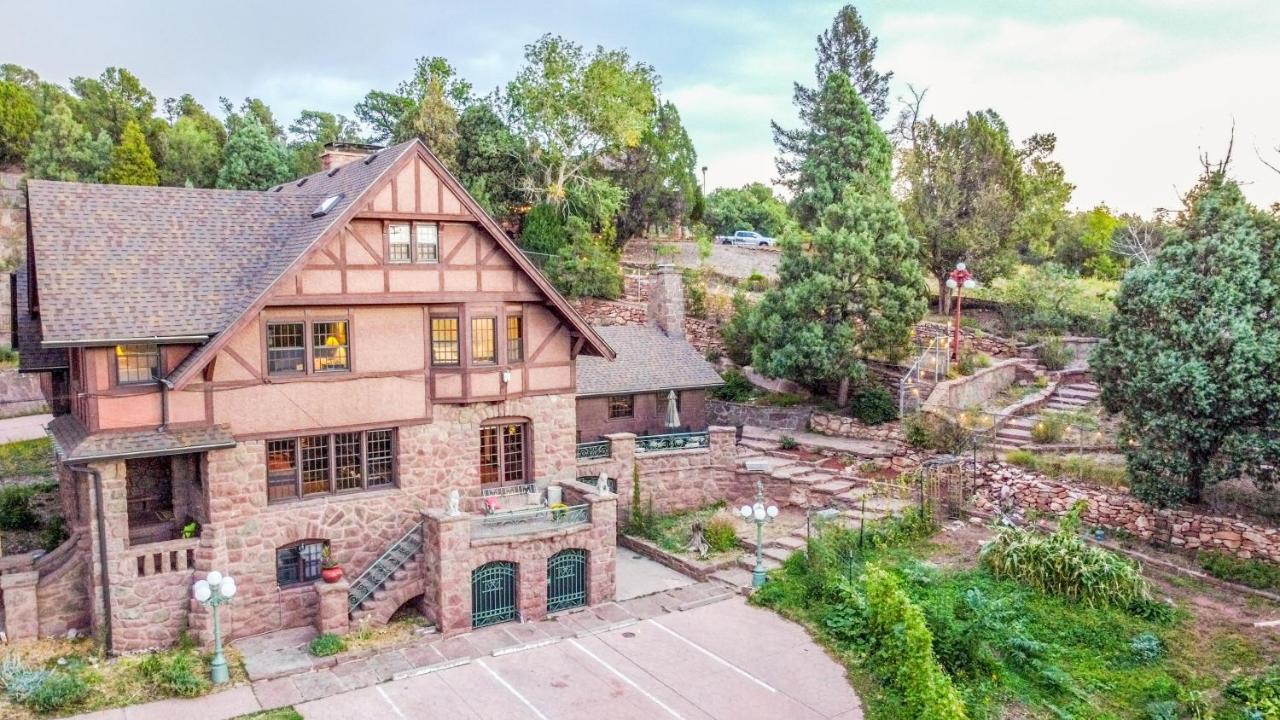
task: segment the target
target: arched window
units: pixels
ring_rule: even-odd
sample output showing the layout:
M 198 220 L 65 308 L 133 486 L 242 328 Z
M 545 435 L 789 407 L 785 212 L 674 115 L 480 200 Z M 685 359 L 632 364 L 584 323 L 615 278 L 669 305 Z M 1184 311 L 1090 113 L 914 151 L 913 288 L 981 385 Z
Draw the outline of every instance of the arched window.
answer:
M 276 560 L 277 582 L 281 588 L 319 580 L 323 557 L 329 544 L 327 540 L 311 539 L 298 542 L 276 549 Z

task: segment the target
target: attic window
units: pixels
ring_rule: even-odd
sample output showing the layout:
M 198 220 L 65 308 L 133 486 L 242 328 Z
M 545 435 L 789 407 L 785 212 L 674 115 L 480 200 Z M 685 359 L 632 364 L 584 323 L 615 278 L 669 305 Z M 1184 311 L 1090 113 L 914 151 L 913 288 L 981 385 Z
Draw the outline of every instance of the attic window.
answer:
M 373 153 L 368 157 L 364 160 L 364 164 L 368 165 L 375 161 L 379 157 L 379 153 Z
M 343 194 L 336 194 L 328 197 L 318 205 L 311 215 L 313 218 L 320 217 L 330 212 L 343 197 Z

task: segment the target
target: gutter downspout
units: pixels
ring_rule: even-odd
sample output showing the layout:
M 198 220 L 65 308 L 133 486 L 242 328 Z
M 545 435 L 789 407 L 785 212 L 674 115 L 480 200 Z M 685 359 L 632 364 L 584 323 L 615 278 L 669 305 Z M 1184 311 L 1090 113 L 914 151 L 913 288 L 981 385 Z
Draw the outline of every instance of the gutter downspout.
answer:
M 102 579 L 103 612 L 105 648 L 107 652 L 111 654 L 112 642 L 112 608 L 110 588 L 109 564 L 106 540 L 105 519 L 105 513 L 103 507 L 102 477 L 99 471 L 88 466 L 69 465 L 68 468 L 75 472 L 89 473 L 93 478 L 99 554 L 100 571 Z
M 162 417 L 160 426 L 156 430 L 156 432 L 162 433 L 167 431 L 168 424 L 170 419 L 168 394 L 169 386 L 166 382 L 159 382 L 160 392 L 161 411 Z

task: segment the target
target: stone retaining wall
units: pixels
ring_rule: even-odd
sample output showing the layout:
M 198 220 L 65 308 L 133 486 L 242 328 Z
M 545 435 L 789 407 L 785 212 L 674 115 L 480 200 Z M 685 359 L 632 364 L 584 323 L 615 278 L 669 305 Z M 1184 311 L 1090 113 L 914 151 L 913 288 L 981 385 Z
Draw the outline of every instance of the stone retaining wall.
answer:
M 747 425 L 793 431 L 803 431 L 808 429 L 811 417 L 816 413 L 815 408 L 810 406 L 781 407 L 754 405 L 707 399 L 707 419 L 710 424 L 738 427 Z
M 49 411 L 40 387 L 40 374 L 20 374 L 16 367 L 0 368 L 0 418 L 6 418 Z M 0 330 L 0 346 L 7 346 L 7 341 Z M 0 274 L 0 286 L 5 286 L 8 277 Z M 6 301 L 8 296 L 7 289 L 0 288 Z
M 625 518 L 631 509 L 632 489 L 635 479 L 639 479 L 641 496 L 646 503 L 652 501 L 654 511 L 665 513 L 696 508 L 725 499 L 735 502 L 751 498 L 755 487 L 743 482 L 736 471 L 736 433 L 733 427 L 713 426 L 708 429 L 710 436 L 709 448 L 705 449 L 636 453 L 634 433 L 617 433 L 606 436 L 610 441 L 610 457 L 578 462 L 578 475 L 597 477 L 601 472 L 609 476 L 617 495 L 620 514 Z
M 924 404 L 924 410 L 947 415 L 965 408 L 982 405 L 1014 383 L 1020 371 L 1026 373 L 1022 359 L 1008 359 L 978 370 L 971 375 L 941 382 L 935 386 Z
M 905 439 L 900 423 L 895 421 L 872 426 L 854 418 L 814 410 L 809 422 L 810 429 L 815 432 L 831 436 L 878 441 L 894 441 L 901 442 Z
M 575 309 L 589 324 L 597 326 L 626 325 L 646 325 L 647 311 L 645 305 L 622 301 L 609 301 L 596 298 L 584 298 L 573 302 Z M 723 343 L 720 338 L 718 326 L 706 320 L 685 316 L 685 331 L 689 343 L 701 352 L 712 350 L 723 353 Z
M 980 467 L 976 489 L 976 504 L 979 510 L 1031 510 L 1058 515 L 1065 514 L 1081 499 L 1088 504 L 1083 516 L 1085 523 L 1128 532 L 1142 539 L 1188 550 L 1208 549 L 1221 551 L 1246 559 L 1251 557 L 1280 563 L 1280 529 L 1246 522 L 1234 518 L 1202 514 L 1184 510 L 1158 510 L 1136 499 L 1124 488 L 1106 489 L 1082 487 L 1055 480 L 1002 463 L 987 463 Z

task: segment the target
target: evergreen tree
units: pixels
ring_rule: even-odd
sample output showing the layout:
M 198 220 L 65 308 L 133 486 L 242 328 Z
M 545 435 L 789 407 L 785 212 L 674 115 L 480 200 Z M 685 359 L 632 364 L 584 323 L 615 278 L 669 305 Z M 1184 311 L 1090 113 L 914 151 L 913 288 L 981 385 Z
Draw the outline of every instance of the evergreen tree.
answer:
M 288 152 L 285 147 L 270 136 L 255 114 L 249 113 L 237 120 L 224 150 L 223 164 L 217 176 L 216 187 L 227 189 L 264 190 L 290 179 L 290 168 Z
M 514 134 L 493 109 L 490 101 L 473 103 L 461 112 L 458 123 L 458 177 L 477 198 L 492 215 L 511 215 L 512 209 L 525 198 L 520 185 L 527 172 L 528 152 L 524 142 Z
M 614 183 L 626 192 L 627 200 L 618 218 L 618 236 L 625 240 L 644 233 L 650 225 L 682 224 L 692 210 L 699 192 L 696 175 L 697 157 L 691 140 L 681 122 L 679 112 L 671 102 L 659 103 L 639 144 L 623 152 L 619 166 L 611 173 Z
M 807 127 L 790 134 L 779 146 L 785 155 L 778 160 L 779 171 L 784 171 L 783 181 L 794 194 L 792 209 L 802 225 L 813 225 L 828 206 L 838 203 L 845 188 L 860 178 L 867 178 L 877 186 L 888 186 L 892 165 L 892 147 L 847 76 L 838 71 L 827 76 L 812 108 Z
M 179 117 L 165 136 L 165 150 L 160 169 L 161 184 L 168 186 L 190 186 L 205 188 L 214 187 L 221 162 L 222 148 L 215 136 L 195 118 L 185 115 Z
M 38 119 L 35 102 L 28 91 L 16 83 L 0 80 L 0 164 L 11 162 L 20 162 L 25 156 L 30 147 L 32 137 L 38 125 Z
M 73 118 L 71 109 L 63 102 L 54 105 L 49 113 L 42 118 L 40 126 L 33 135 L 31 146 L 26 162 L 28 175 L 34 178 L 67 181 L 95 182 L 106 168 L 111 154 L 111 139 L 104 130 L 95 138 Z
M 112 152 L 110 164 L 103 177 L 104 181 L 111 184 L 156 186 L 159 182 L 158 172 L 143 134 L 137 123 L 132 121 L 126 125 L 119 142 Z
M 1133 490 L 1139 498 L 1160 505 L 1171 505 L 1183 499 L 1199 503 L 1206 488 L 1218 482 L 1245 476 L 1265 488 L 1272 487 L 1280 455 L 1280 328 L 1275 319 L 1280 316 L 1280 220 L 1249 205 L 1236 183 L 1225 177 L 1225 167 L 1210 171 L 1192 194 L 1177 229 L 1149 265 L 1136 267 L 1125 276 L 1105 338 L 1090 360 L 1093 372 L 1102 389 L 1102 401 L 1110 412 L 1123 412 L 1122 436 Z
M 450 171 L 456 171 L 458 162 L 458 112 L 446 98 L 445 79 L 434 75 L 428 83 L 412 121 L 413 135 L 422 140 Z
M 134 122 L 144 131 L 150 130 L 155 108 L 155 97 L 141 84 L 140 79 L 124 68 L 109 67 L 97 78 L 76 77 L 71 80 L 72 88 L 81 100 L 73 108 L 77 114 L 77 119 L 93 136 L 104 129 L 116 143 L 121 139 L 128 123 Z

